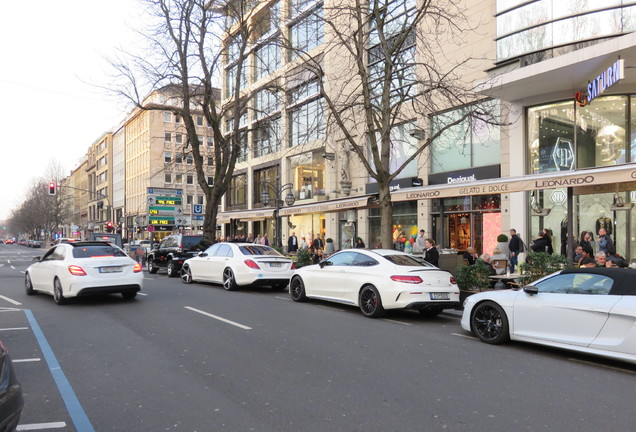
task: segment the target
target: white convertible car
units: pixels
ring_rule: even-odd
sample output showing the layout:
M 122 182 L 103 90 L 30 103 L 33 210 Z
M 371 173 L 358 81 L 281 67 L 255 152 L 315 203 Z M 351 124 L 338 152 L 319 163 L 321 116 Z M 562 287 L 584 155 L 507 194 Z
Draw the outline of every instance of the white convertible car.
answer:
M 466 298 L 461 324 L 464 329 L 472 332 L 485 343 L 498 344 L 513 340 L 542 344 L 636 363 L 636 270 L 615 268 L 581 268 L 563 270 L 541 279 L 522 289 L 483 292 Z

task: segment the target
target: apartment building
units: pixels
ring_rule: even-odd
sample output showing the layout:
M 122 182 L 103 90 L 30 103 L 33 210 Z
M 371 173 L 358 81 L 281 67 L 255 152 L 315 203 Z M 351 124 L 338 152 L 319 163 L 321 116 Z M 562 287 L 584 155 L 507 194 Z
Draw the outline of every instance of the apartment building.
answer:
M 86 170 L 88 183 L 87 188 L 89 192 L 88 199 L 88 220 L 87 227 L 88 231 L 101 232 L 105 232 L 109 224 L 114 224 L 113 220 L 112 205 L 112 195 L 113 173 L 112 169 L 113 161 L 112 140 L 113 136 L 111 132 L 107 132 L 94 143 L 89 148 L 86 155 Z

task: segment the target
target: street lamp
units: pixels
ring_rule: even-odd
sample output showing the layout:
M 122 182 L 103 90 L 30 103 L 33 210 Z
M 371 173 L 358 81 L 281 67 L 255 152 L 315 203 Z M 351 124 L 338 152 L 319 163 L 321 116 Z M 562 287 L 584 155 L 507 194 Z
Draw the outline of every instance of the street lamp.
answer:
M 280 184 L 280 180 L 277 179 L 275 185 L 265 180 L 261 181 L 262 188 L 261 201 L 265 207 L 268 205 L 271 199 L 270 194 L 270 190 L 274 195 L 274 201 L 275 209 L 274 213 L 275 223 L 275 233 L 274 244 L 279 247 L 282 247 L 281 224 L 281 218 L 279 214 L 280 209 L 283 203 L 283 195 L 286 190 L 287 192 L 284 199 L 284 203 L 290 206 L 294 204 L 295 198 L 292 192 L 293 188 L 293 184 L 289 183 L 282 185 Z

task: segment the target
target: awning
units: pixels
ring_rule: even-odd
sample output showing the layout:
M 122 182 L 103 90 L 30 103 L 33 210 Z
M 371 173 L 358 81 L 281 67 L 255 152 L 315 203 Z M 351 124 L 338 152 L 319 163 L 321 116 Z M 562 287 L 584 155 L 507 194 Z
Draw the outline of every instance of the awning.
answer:
M 260 209 L 244 210 L 229 212 L 222 212 L 217 214 L 217 223 L 229 223 L 233 219 L 244 219 L 248 220 L 257 219 L 262 219 L 274 217 L 273 216 L 274 209 L 268 208 L 266 209 Z
M 447 185 L 434 185 L 404 189 L 392 193 L 391 198 L 393 202 L 423 199 L 429 199 L 510 193 L 537 190 L 573 187 L 575 194 L 581 194 L 598 193 L 622 190 L 626 189 L 620 187 L 619 183 L 631 183 L 636 181 L 636 163 L 630 163 L 616 166 L 573 171 L 544 173 L 517 177 L 501 178 Z
M 352 198 L 317 202 L 284 208 L 280 209 L 280 216 L 290 216 L 302 214 L 319 213 L 342 211 L 367 207 L 371 195 L 363 195 Z

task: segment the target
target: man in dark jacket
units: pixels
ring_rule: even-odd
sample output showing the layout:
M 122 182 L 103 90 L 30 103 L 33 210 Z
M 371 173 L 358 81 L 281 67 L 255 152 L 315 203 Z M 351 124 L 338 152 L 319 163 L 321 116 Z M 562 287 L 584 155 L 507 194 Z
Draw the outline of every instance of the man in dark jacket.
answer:
M 296 252 L 298 249 L 298 241 L 297 237 L 293 231 L 288 239 L 288 252 L 291 253 Z
M 543 231 L 541 231 L 537 234 L 537 238 L 534 239 L 531 248 L 534 252 L 543 252 L 550 253 L 551 248 L 550 247 L 550 243 L 548 237 L 545 236 Z
M 523 252 L 523 244 L 520 238 L 517 234 L 515 229 L 510 229 L 510 239 L 509 243 L 510 259 L 510 272 L 513 274 L 518 263 L 518 257 L 521 252 Z

